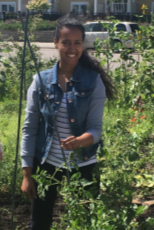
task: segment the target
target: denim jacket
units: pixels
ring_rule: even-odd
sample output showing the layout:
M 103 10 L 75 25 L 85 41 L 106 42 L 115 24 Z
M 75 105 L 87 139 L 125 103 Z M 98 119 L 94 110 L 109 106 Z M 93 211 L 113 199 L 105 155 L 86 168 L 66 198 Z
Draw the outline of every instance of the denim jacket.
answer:
M 34 156 L 43 164 L 47 157 L 51 147 L 52 143 L 52 138 L 54 129 L 54 125 L 47 105 L 46 98 L 47 97 L 49 101 L 55 120 L 57 115 L 63 95 L 63 91 L 58 83 L 57 71 L 58 61 L 53 68 L 46 71 L 42 71 L 40 74 L 45 88 L 46 95 L 43 94 L 42 87 L 38 76 L 36 74 L 34 78 L 37 86 L 37 93 L 34 95 L 31 91 L 31 102 L 28 101 L 26 110 L 27 114 L 24 125 L 23 129 L 22 150 L 21 155 L 25 163 L 23 163 L 23 167 L 32 167 L 32 159 Z M 104 86 L 97 73 L 89 69 L 84 67 L 79 63 L 70 81 L 66 83 L 67 103 L 68 116 L 70 123 L 70 127 L 72 135 L 79 136 L 88 131 L 87 130 L 87 118 L 92 113 L 90 108 L 90 104 L 96 87 L 96 81 L 99 77 L 99 86 L 101 83 L 101 87 L 98 93 L 99 97 L 98 98 L 93 106 L 97 109 L 93 115 L 90 120 L 91 128 L 89 128 L 89 132 L 94 136 L 96 135 L 94 133 L 99 129 L 99 138 L 90 147 L 82 148 L 81 153 L 82 159 L 85 160 L 96 154 L 96 151 L 100 142 L 101 133 L 102 127 L 99 127 L 102 118 L 105 99 L 105 90 Z M 32 142 L 31 138 L 33 138 L 33 144 Z M 99 113 L 98 108 L 101 112 Z M 104 92 L 99 92 L 102 90 Z M 98 119 L 99 125 L 97 122 Z

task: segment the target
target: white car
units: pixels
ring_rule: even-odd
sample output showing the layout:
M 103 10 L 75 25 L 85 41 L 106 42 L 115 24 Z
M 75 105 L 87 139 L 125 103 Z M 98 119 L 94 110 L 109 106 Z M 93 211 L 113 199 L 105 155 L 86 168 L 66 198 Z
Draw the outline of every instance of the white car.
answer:
M 84 47 L 87 48 L 94 48 L 94 40 L 95 42 L 96 38 L 99 38 L 99 40 L 107 40 L 108 36 L 106 25 L 108 23 L 112 25 L 112 23 L 110 22 L 106 22 L 104 21 L 100 23 L 98 21 L 96 22 L 88 22 L 84 25 L 85 29 L 85 38 Z M 114 37 L 114 41 L 116 45 L 116 43 L 126 44 L 124 45 L 128 48 L 132 48 L 133 39 L 133 35 L 134 37 L 136 33 L 136 29 L 138 32 L 139 30 L 138 24 L 129 22 L 121 22 L 116 25 L 116 27 L 117 29 L 115 33 L 120 33 L 118 32 L 123 31 L 126 33 L 131 33 L 132 35 L 129 39 L 125 40 L 120 40 L 117 35 L 117 37 Z M 103 25 L 104 23 L 104 27 Z

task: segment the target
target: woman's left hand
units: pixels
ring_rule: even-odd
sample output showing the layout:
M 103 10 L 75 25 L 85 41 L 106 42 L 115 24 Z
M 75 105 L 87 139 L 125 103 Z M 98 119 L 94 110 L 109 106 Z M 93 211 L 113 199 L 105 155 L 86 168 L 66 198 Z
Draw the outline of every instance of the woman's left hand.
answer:
M 61 140 L 61 146 L 63 149 L 72 150 L 82 147 L 81 139 L 80 141 L 79 138 L 74 136 L 71 136 L 65 139 L 66 140 Z

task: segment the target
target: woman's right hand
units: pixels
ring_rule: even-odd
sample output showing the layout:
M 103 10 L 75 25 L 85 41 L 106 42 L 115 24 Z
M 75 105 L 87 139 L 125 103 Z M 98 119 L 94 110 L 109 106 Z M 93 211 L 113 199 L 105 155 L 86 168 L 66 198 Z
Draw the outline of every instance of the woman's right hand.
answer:
M 21 187 L 21 191 L 26 194 L 27 198 L 30 199 L 35 199 L 37 198 L 35 185 L 34 182 L 33 178 L 31 176 L 31 168 L 30 168 L 26 167 L 28 168 L 23 168 L 23 179 Z

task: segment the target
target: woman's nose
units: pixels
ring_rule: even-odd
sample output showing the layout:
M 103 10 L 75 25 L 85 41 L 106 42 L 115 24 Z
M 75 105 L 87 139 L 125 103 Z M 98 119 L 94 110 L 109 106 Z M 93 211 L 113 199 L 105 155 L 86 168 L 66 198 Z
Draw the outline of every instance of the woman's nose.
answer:
M 71 43 L 69 46 L 69 49 L 74 50 L 75 48 L 75 44 Z

